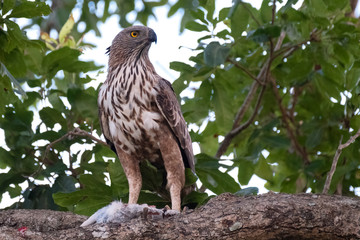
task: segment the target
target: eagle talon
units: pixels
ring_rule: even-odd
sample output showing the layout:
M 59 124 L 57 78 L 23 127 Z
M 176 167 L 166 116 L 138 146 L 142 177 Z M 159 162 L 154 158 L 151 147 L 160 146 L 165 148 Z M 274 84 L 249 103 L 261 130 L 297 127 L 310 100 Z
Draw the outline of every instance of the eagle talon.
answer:
M 189 209 L 187 206 L 185 206 L 182 211 L 182 213 L 186 213 Z

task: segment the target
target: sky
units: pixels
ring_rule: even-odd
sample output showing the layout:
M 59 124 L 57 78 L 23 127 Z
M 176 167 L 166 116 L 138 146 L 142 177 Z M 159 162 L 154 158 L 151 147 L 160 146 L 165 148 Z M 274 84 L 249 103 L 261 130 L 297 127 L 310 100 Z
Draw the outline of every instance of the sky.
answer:
M 170 18 L 167 17 L 168 7 L 160 7 L 155 10 L 156 19 L 150 18 L 147 26 L 151 28 L 157 33 L 157 44 L 153 44 L 149 52 L 150 58 L 158 74 L 171 82 L 178 78 L 179 73 L 170 69 L 169 66 L 171 61 L 189 62 L 189 57 L 195 54 L 191 49 L 197 48 L 197 39 L 201 37 L 204 33 L 197 33 L 186 30 L 179 36 L 179 27 L 181 16 L 179 12 Z M 119 16 L 113 15 L 104 23 L 99 23 L 98 27 L 101 33 L 101 37 L 97 37 L 93 31 L 91 31 L 85 35 L 84 42 L 91 43 L 98 47 L 91 49 L 86 49 L 81 56 L 82 60 L 93 60 L 100 65 L 105 65 L 104 73 L 100 74 L 95 73 L 91 76 L 98 80 L 90 84 L 95 87 L 106 79 L 108 57 L 105 53 L 107 47 L 111 45 L 112 40 L 121 29 L 119 26 Z M 260 193 L 268 192 L 264 187 L 265 181 L 254 175 L 247 186 L 258 187 Z M 10 199 L 8 193 L 4 194 L 0 205 L 0 209 L 9 206 L 19 199 Z M 233 0 L 218 0 L 215 13 L 224 7 L 231 7 Z M 38 39 L 39 33 L 39 29 L 33 29 L 32 31 L 28 31 L 27 34 L 30 39 Z M 259 8 L 261 4 L 261 0 L 249 0 L 245 1 L 251 3 L 254 7 Z M 3 146 L 5 144 L 3 131 L 0 128 L 0 145 Z M 181 96 L 192 97 L 194 91 L 184 91 Z M 79 11 L 74 11 L 73 15 L 76 22 L 80 16 Z M 200 152 L 198 146 L 194 143 L 194 150 L 195 154 Z M 237 168 L 230 173 L 235 179 L 237 175 Z M 0 169 L 0 172 L 9 171 Z M 79 24 L 79 28 L 84 27 Z M 23 189 L 27 185 L 22 185 Z M 53 37 L 57 38 L 57 36 L 51 35 Z M 130 15 L 130 18 L 135 17 Z

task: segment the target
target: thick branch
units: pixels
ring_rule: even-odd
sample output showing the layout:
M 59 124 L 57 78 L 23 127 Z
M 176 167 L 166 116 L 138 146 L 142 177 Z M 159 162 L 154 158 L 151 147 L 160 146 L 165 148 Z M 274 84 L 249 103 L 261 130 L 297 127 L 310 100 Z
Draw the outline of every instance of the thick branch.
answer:
M 342 140 L 342 136 L 339 145 L 334 156 L 334 157 L 331 168 L 327 176 L 323 191 L 323 194 L 327 194 L 330 188 L 331 181 L 333 176 L 335 172 L 338 161 L 343 149 L 347 147 L 355 141 L 360 135 L 360 128 L 355 135 L 351 136 L 347 142 L 343 144 L 341 144 Z
M 195 210 L 192 210 L 177 216 L 159 220 L 134 219 L 126 223 L 109 225 L 102 224 L 94 225 L 84 228 L 79 227 L 86 217 L 66 212 L 59 212 L 47 210 L 6 210 L 0 211 L 0 239 L 116 239 L 245 239 L 251 240 L 280 239 L 360 239 L 360 199 L 338 196 L 306 194 L 291 195 L 287 194 L 268 194 L 256 196 L 238 197 L 227 193 L 211 199 L 207 204 Z M 18 229 L 26 226 L 26 230 L 21 233 Z

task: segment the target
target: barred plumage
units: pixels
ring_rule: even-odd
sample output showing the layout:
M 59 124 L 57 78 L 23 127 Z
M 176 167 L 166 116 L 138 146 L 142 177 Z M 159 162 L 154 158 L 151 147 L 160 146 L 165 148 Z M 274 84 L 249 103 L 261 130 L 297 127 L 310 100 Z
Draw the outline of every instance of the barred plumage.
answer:
M 180 192 L 185 183 L 184 167 L 190 167 L 194 172 L 194 160 L 190 137 L 179 105 L 170 83 L 159 76 L 156 72 L 148 57 L 148 51 L 152 42 L 156 40 L 156 35 L 152 29 L 141 26 L 135 26 L 125 29 L 116 36 L 109 50 L 109 66 L 107 79 L 101 87 L 98 95 L 99 116 L 103 133 L 108 143 L 117 154 L 123 167 L 129 183 L 129 203 L 136 203 L 141 189 L 141 176 L 139 168 L 139 162 L 146 159 L 158 167 L 164 166 L 167 173 L 167 184 L 171 197 L 173 209 L 180 210 Z

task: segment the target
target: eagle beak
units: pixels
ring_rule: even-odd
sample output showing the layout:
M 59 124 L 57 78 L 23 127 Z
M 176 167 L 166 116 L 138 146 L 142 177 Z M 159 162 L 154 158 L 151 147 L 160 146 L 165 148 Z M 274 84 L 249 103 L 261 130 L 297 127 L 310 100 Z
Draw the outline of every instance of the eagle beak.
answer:
M 148 38 L 150 42 L 154 42 L 157 43 L 157 36 L 155 32 L 151 29 L 150 30 L 148 36 Z

